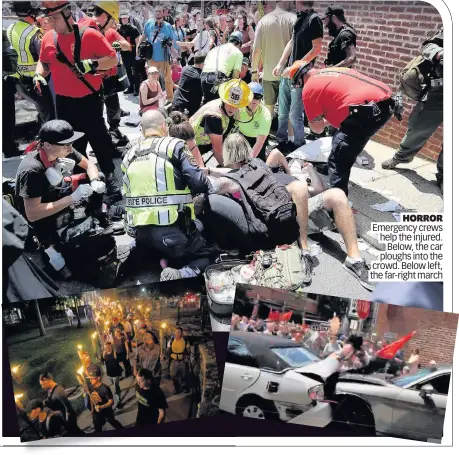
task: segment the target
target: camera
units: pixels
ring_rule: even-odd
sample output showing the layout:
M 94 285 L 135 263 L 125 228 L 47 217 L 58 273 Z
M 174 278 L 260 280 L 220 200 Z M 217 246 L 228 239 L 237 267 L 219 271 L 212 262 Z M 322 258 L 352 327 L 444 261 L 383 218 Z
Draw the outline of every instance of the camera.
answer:
M 162 41 L 162 45 L 164 48 L 169 47 L 173 46 L 172 45 L 172 39 L 168 38 L 168 39 Z

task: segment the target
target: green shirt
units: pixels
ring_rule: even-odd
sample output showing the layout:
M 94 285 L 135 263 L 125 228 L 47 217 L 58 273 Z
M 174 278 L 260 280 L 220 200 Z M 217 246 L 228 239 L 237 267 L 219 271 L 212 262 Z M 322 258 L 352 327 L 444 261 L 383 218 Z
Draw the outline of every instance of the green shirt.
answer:
M 236 70 L 240 71 L 242 67 L 243 53 L 231 43 L 227 43 L 213 48 L 207 55 L 204 63 L 203 72 L 206 73 L 213 73 L 217 71 L 221 72 L 228 76 L 231 76 L 232 71 Z
M 238 122 L 239 132 L 246 137 L 255 138 L 259 136 L 266 136 L 269 134 L 272 120 L 270 110 L 269 112 L 268 108 L 261 102 L 253 117 L 250 121 L 251 115 L 247 108 L 241 109 L 240 112 L 240 122 Z

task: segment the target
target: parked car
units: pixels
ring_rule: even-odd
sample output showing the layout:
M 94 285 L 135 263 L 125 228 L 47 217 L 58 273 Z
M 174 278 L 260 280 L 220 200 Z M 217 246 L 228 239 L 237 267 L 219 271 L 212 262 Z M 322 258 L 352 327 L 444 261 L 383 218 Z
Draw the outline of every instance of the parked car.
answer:
M 299 344 L 291 340 L 275 336 L 248 332 L 230 332 L 220 405 L 221 410 L 241 416 L 261 419 L 280 420 L 285 422 L 324 427 L 332 421 L 332 409 L 329 403 L 324 402 L 324 380 L 339 368 L 338 360 L 331 358 L 322 360 Z
M 422 368 L 413 374 L 387 379 L 378 375 L 345 374 L 340 377 L 336 387 L 336 395 L 353 395 L 361 400 L 361 409 L 367 409 L 360 417 L 361 422 L 366 422 L 374 421 L 375 432 L 385 435 L 432 442 L 442 440 L 444 422 L 451 372 L 451 365 L 439 364 L 432 367 Z

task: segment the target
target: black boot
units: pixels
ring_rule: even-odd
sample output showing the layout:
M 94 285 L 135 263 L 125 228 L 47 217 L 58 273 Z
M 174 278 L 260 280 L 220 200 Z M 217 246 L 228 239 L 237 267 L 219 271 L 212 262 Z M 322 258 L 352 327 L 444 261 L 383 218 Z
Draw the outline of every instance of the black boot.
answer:
M 110 127 L 109 132 L 112 139 L 112 141 L 115 147 L 122 147 L 126 146 L 129 142 L 129 139 L 120 131 L 118 127 Z
M 126 94 L 131 94 L 135 91 L 134 90 L 133 86 L 128 87 L 126 90 L 125 89 L 123 93 Z
M 105 179 L 106 185 L 106 194 L 108 195 L 112 195 L 116 194 L 120 192 L 120 189 L 116 180 L 114 173 L 109 173 L 111 174 L 107 174 Z

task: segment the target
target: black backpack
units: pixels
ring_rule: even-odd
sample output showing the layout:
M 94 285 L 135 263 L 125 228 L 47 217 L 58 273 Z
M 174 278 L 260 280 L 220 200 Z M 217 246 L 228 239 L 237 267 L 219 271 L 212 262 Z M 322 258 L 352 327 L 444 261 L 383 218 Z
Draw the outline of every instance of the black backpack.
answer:
M 296 207 L 286 187 L 278 181 L 262 161 L 258 159 L 253 159 L 248 163 L 242 166 L 238 172 L 225 174 L 226 177 L 237 182 L 241 189 L 241 200 L 251 234 L 260 235 L 273 242 L 273 246 L 281 244 L 290 244 L 297 240 L 299 233 L 299 229 L 296 218 Z

